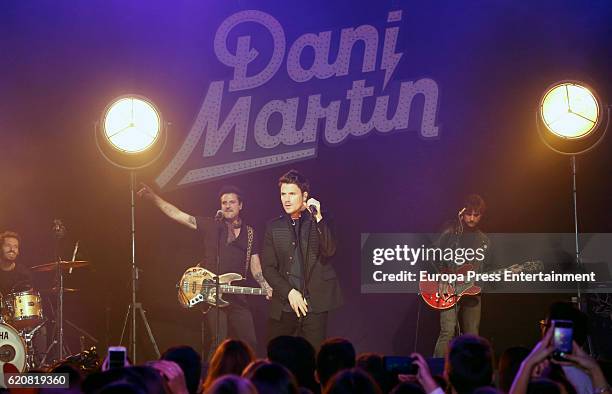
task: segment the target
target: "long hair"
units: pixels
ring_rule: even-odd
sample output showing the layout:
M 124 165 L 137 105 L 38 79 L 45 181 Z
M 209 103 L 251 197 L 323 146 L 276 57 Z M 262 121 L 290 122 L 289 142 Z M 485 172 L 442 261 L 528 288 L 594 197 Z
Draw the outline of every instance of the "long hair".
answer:
M 255 358 L 254 353 L 250 346 L 241 340 L 231 339 L 225 339 L 216 350 L 211 359 L 207 376 L 204 385 L 204 389 L 208 389 L 216 379 L 224 375 L 236 375 L 240 376 L 245 367 Z
M 478 212 L 484 214 L 486 210 L 486 204 L 484 200 L 480 195 L 476 194 L 471 194 L 465 197 L 464 203 L 464 207 L 467 212 Z

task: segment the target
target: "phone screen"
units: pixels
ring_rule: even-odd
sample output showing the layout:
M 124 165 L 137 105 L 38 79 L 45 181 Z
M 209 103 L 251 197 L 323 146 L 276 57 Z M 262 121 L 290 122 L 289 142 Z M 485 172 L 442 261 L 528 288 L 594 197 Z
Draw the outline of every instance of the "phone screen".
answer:
M 120 368 L 124 367 L 125 365 L 125 356 L 126 358 L 125 350 L 109 350 L 109 369 Z
M 412 357 L 390 356 L 383 357 L 383 362 L 385 370 L 393 374 L 416 374 L 417 370 L 415 364 L 413 364 L 414 359 Z
M 569 354 L 572 352 L 573 330 L 573 325 L 571 321 L 552 320 L 553 328 L 553 345 L 555 349 L 555 354 L 558 356 L 562 356 L 565 354 Z

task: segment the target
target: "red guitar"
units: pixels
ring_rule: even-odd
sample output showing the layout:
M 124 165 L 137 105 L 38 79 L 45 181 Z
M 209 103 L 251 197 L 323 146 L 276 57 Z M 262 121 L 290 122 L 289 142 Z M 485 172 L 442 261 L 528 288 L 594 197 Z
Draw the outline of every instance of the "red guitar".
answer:
M 475 285 L 474 281 L 464 282 L 455 282 L 451 284 L 446 284 L 435 281 L 419 281 L 419 291 L 422 298 L 428 305 L 435 309 L 442 310 L 451 308 L 465 295 L 476 295 L 481 292 L 481 288 Z M 516 264 L 506 268 L 488 272 L 485 274 L 503 274 L 506 269 L 514 272 L 527 271 L 538 271 L 542 269 L 543 265 L 541 261 L 531 261 L 520 264 Z M 474 266 L 470 264 L 464 264 L 455 271 L 442 271 L 442 273 L 450 273 L 461 274 L 465 277 L 468 271 L 474 271 Z M 440 288 L 446 286 L 444 293 L 440 295 Z

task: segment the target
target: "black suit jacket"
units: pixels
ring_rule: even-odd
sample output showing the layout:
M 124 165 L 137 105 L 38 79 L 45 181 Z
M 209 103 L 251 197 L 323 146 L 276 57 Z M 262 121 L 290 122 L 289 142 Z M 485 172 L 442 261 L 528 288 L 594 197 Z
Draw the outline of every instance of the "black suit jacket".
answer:
M 306 287 L 304 292 L 309 304 L 309 311 L 315 313 L 325 312 L 338 307 L 342 304 L 342 295 L 333 266 L 328 263 L 330 258 L 336 253 L 336 242 L 333 232 L 324 218 L 318 224 L 321 234 L 317 232 L 313 218 L 309 215 L 301 226 L 300 241 L 304 258 L 304 271 Z M 289 281 L 289 267 L 292 262 L 296 246 L 294 231 L 289 216 L 283 215 L 269 222 L 265 231 L 262 259 L 262 269 L 264 277 L 273 289 L 273 296 L 271 301 L 270 316 L 275 319 L 280 319 L 284 302 L 288 304 L 288 295 L 293 287 Z

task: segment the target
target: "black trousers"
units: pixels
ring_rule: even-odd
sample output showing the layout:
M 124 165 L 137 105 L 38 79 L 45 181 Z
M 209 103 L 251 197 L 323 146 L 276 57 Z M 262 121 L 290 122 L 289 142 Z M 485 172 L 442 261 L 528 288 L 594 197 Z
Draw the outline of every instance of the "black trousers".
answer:
M 326 337 L 328 312 L 314 313 L 307 313 L 307 315 L 298 319 L 297 315 L 293 312 L 282 312 L 280 320 L 270 318 L 268 321 L 268 341 L 282 335 L 301 336 L 310 342 L 316 350 L 317 350 Z
M 220 308 L 219 315 L 219 334 L 220 342 L 227 338 L 238 339 L 244 341 L 256 352 L 257 346 L 253 317 L 248 305 L 240 303 L 231 303 L 228 307 Z M 211 308 L 204 316 L 207 334 L 210 339 L 211 346 L 208 354 L 211 356 L 215 351 L 214 346 L 216 330 L 216 317 L 217 313 L 215 308 Z

